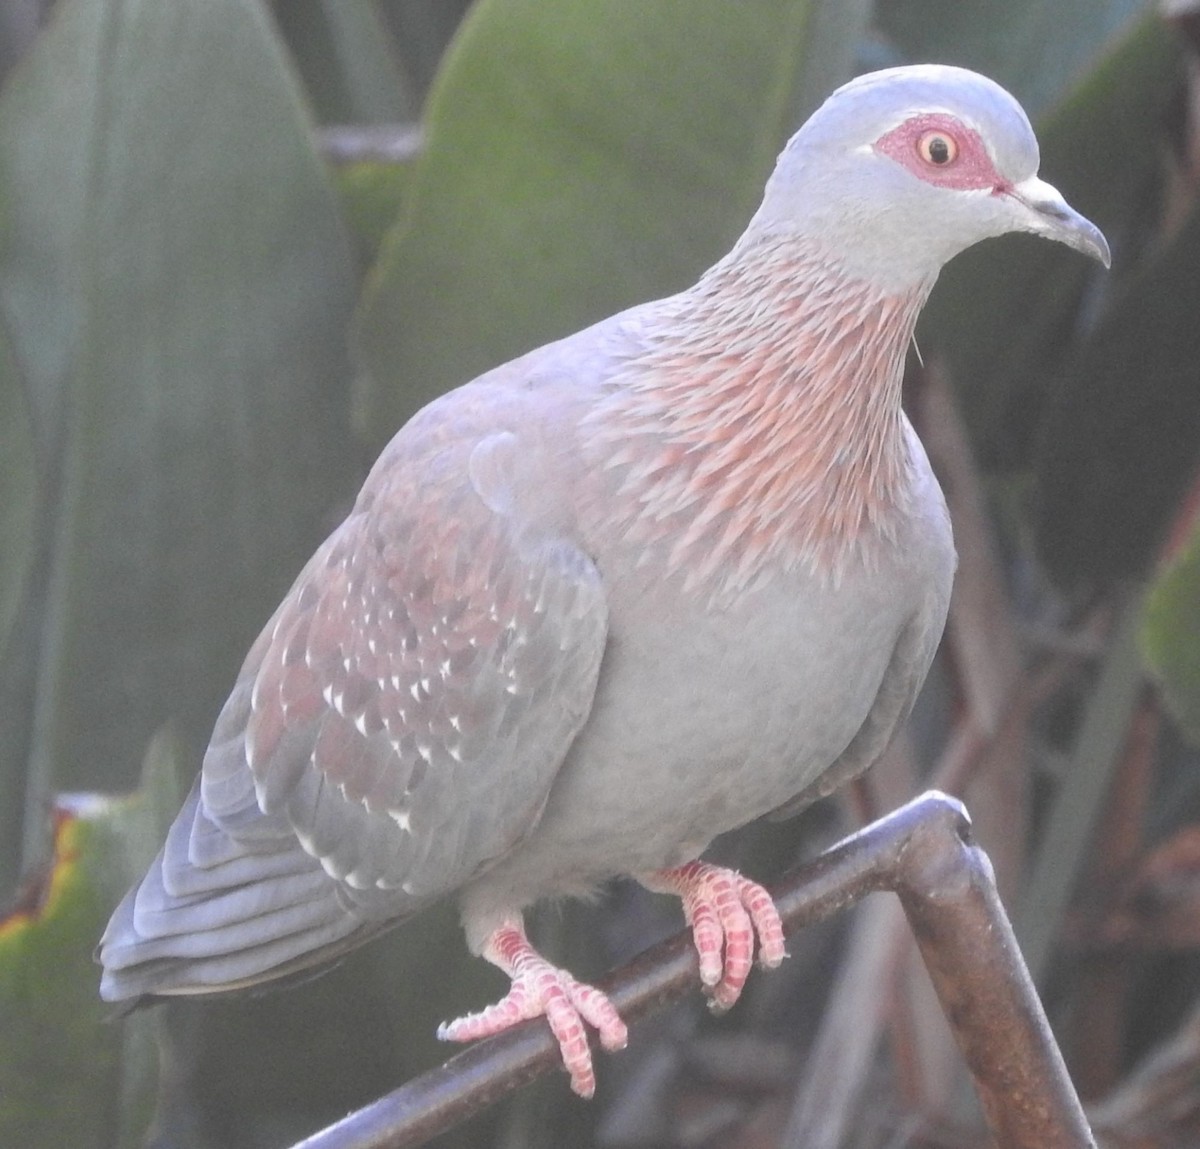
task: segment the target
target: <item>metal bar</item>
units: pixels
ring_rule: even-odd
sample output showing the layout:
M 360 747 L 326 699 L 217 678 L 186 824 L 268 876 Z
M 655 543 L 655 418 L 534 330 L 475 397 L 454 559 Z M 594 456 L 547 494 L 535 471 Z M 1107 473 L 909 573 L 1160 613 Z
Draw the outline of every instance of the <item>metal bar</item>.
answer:
M 897 890 L 980 1094 L 989 1124 L 1001 1149 L 1094 1149 L 1094 1143 L 997 895 L 986 856 L 969 839 L 969 820 L 960 802 L 930 792 L 843 841 L 788 877 L 774 893 L 786 933 L 833 915 L 872 891 Z M 474 1045 L 437 1068 L 301 1142 L 295 1149 L 400 1149 L 421 1144 L 560 1064 L 558 1049 L 544 1021 L 539 1019 Z M 647 951 L 601 985 L 630 1024 L 698 986 L 697 961 L 686 931 Z

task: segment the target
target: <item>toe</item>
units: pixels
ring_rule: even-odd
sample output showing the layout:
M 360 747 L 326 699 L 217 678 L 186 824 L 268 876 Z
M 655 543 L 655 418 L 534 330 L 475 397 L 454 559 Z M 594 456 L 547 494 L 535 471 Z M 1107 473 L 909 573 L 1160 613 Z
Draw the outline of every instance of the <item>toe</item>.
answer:
M 581 1097 L 590 1098 L 595 1091 L 595 1075 L 583 1017 L 568 993 L 563 981 L 557 979 L 554 984 L 545 986 L 542 1000 L 546 1018 L 559 1045 L 563 1063 L 570 1077 L 572 1090 Z
M 714 1001 L 719 1003 L 721 1008 L 728 1008 L 739 998 L 748 978 L 753 963 L 754 931 L 750 916 L 738 900 L 724 907 L 722 921 L 724 932 L 724 965 L 723 976 L 714 990 Z
M 607 1051 L 616 1051 L 626 1047 L 628 1040 L 628 1031 L 624 1022 L 606 994 L 592 986 L 576 982 L 571 991 L 572 1000 L 579 1013 L 597 1032 L 601 1044 Z
M 758 958 L 761 965 L 767 968 L 776 968 L 781 964 L 786 954 L 783 926 L 778 911 L 770 894 L 761 885 L 744 878 L 739 878 L 739 892 L 742 903 L 748 911 L 758 938 Z
M 701 983 L 707 987 L 713 987 L 721 981 L 724 973 L 724 931 L 713 902 L 706 899 L 697 898 L 687 907 L 692 928 L 694 944 L 698 955 Z

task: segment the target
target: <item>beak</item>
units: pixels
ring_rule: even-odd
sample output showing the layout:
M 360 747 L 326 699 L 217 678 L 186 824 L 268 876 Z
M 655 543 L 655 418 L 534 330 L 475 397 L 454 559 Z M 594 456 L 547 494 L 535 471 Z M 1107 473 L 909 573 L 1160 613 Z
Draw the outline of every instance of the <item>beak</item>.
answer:
M 1028 210 L 1027 229 L 1032 232 L 1062 243 L 1101 262 L 1107 269 L 1111 263 L 1111 252 L 1103 233 L 1088 219 L 1073 209 L 1053 186 L 1034 176 L 1014 184 L 1007 193 Z

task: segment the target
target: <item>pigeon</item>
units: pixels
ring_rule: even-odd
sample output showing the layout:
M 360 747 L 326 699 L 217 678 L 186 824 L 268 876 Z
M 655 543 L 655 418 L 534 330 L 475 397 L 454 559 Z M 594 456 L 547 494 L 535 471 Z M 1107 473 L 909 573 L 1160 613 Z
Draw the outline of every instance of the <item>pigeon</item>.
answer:
M 720 1010 L 737 1001 L 755 959 L 771 968 L 785 957 L 780 917 L 763 886 L 700 858 L 714 837 L 771 813 L 796 811 L 852 779 L 878 758 L 910 712 L 944 628 L 956 559 L 946 504 L 921 444 L 900 405 L 903 367 L 918 315 L 946 261 L 980 240 L 1014 231 L 1041 235 L 1110 264 L 1104 235 L 1038 176 L 1039 145 L 1019 102 L 991 80 L 959 67 L 915 65 L 864 74 L 836 90 L 787 143 L 743 236 L 693 287 L 622 312 L 496 368 L 429 404 L 400 429 L 374 465 L 351 512 L 309 561 L 252 647 L 218 719 L 198 778 L 146 876 L 119 904 L 98 947 L 103 999 L 126 1003 L 242 989 L 318 968 L 434 903 L 456 897 L 469 949 L 504 970 L 513 984 L 502 1001 L 441 1027 L 444 1039 L 469 1041 L 545 1015 L 578 1095 L 595 1091 L 590 1030 L 609 1051 L 626 1045 L 626 1027 L 608 997 L 544 958 L 527 937 L 522 912 L 542 899 L 583 896 L 622 876 L 681 898 L 711 1003 Z

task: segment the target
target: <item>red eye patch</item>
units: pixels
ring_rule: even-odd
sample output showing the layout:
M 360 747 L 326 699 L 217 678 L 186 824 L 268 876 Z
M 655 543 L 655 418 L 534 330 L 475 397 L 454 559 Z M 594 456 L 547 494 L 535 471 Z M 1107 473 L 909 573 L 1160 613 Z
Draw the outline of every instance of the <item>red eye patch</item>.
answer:
M 922 180 L 936 186 L 962 190 L 977 189 L 1006 190 L 1009 185 L 998 173 L 979 134 L 954 117 L 943 113 L 925 113 L 908 119 L 876 141 L 875 150 L 893 159 Z

